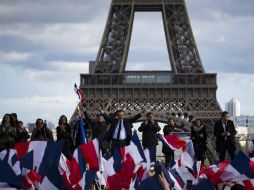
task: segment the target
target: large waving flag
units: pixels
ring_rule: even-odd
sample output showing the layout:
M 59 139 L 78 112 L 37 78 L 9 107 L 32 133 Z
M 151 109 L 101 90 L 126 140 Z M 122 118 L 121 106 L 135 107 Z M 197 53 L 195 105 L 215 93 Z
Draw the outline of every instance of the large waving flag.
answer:
M 184 150 L 179 161 L 179 165 L 181 166 L 182 165 L 187 167 L 191 169 L 193 169 L 194 163 L 195 165 L 195 159 L 194 161 L 195 155 L 193 144 L 191 140 L 188 140 L 186 143 L 186 147 L 185 152 Z
M 6 149 L 8 150 L 4 150 L 0 152 L 0 160 L 1 160 L 6 163 L 10 166 L 17 176 L 21 174 L 20 163 L 19 159 L 18 161 L 17 151 L 14 149 Z
M 184 140 L 177 135 L 176 134 L 168 135 L 162 135 L 158 133 L 157 132 L 157 136 L 159 140 L 161 140 L 164 145 L 172 150 L 177 150 L 182 149 L 182 151 L 185 151 L 186 149 L 186 144 L 185 140 Z
M 129 189 L 134 177 L 138 174 L 140 179 L 142 179 L 144 174 L 145 168 L 144 170 L 142 163 L 146 162 L 146 158 L 137 135 L 135 131 L 134 133 L 131 140 L 130 145 L 123 147 L 120 148 L 120 153 L 121 157 L 115 155 L 119 155 L 119 151 L 115 151 L 114 155 L 104 167 L 107 172 L 106 179 L 107 184 L 107 188 L 111 190 L 118 189 Z M 109 168 L 113 168 L 113 170 L 111 169 Z
M 68 160 L 62 153 L 61 156 L 59 164 L 59 170 L 61 175 L 63 176 L 65 185 L 66 185 L 67 190 L 85 189 L 85 182 L 86 166 L 86 162 L 84 158 L 80 149 L 81 148 L 77 148 L 74 152 L 73 156 L 72 158 Z
M 253 182 L 254 176 L 254 162 L 250 159 L 242 152 L 240 151 L 231 162 L 227 161 L 218 164 L 217 169 L 216 167 L 212 168 L 205 169 L 204 172 L 205 176 L 209 179 L 209 181 L 213 183 L 213 184 L 217 184 L 225 182 L 229 182 L 242 183 L 248 190 L 252 189 L 253 190 L 254 188 Z
M 228 181 L 235 182 L 247 180 L 254 178 L 254 167 L 253 169 L 254 162 L 249 159 L 244 153 L 240 151 L 230 163 L 230 164 L 227 165 L 223 171 L 220 176 L 220 179 L 223 181 Z
M 162 141 L 163 145 L 169 149 L 170 149 L 174 151 L 174 155 L 175 165 L 178 167 L 185 166 L 191 169 L 193 169 L 194 163 L 195 163 L 194 160 L 195 155 L 193 145 L 191 140 L 185 140 L 181 138 L 177 135 L 176 134 L 168 135 L 164 135 L 164 136 L 158 133 L 157 136 L 160 141 Z
M 63 140 L 56 143 L 48 141 L 49 142 L 43 141 L 33 141 L 31 142 L 27 142 L 21 143 L 16 145 L 15 149 L 5 150 L 0 153 L 0 157 L 1 161 L 5 163 L 5 165 L 2 164 L 2 167 L 6 167 L 6 163 L 10 167 L 15 175 L 19 178 L 16 182 L 20 181 L 24 189 L 40 189 L 42 185 L 46 188 L 47 187 L 55 187 L 58 189 L 64 189 L 62 178 L 57 171 L 57 164 L 59 160 L 63 145 Z M 14 175 L 9 175 L 9 178 L 12 182 Z M 8 185 L 11 182 L 7 181 Z M 9 171 L 7 174 L 11 174 Z
M 37 188 L 41 188 L 41 186 L 46 187 L 50 187 L 54 189 L 53 187 L 60 189 L 64 189 L 63 183 L 63 179 L 58 171 L 58 165 L 62 149 L 63 149 L 63 140 L 55 143 L 50 141 L 30 141 L 32 142 L 27 142 L 16 145 L 17 154 L 20 159 L 20 166 L 22 173 L 22 182 L 25 189 Z
M 0 188 L 3 187 L 13 187 L 18 189 L 22 189 L 23 187 L 20 176 L 19 176 L 15 173 L 13 169 L 6 161 L 0 160 Z

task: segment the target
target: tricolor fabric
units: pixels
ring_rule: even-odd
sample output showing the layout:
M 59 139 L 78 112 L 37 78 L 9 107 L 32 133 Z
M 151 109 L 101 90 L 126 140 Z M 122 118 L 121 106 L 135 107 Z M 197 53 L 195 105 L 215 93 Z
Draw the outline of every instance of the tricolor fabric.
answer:
M 0 153 L 0 160 L 1 160 L 5 163 L 9 165 L 13 171 L 17 176 L 21 174 L 20 163 L 20 162 L 17 155 L 17 151 L 14 149 L 7 149 L 9 150 L 4 150 L 1 152 Z
M 254 162 L 249 158 L 242 152 L 240 151 L 231 162 L 230 162 L 226 160 L 225 161 L 218 164 L 218 166 L 211 167 L 205 170 L 204 171 L 205 177 L 213 184 L 218 184 L 226 182 L 232 182 L 242 184 L 244 185 L 246 189 L 250 190 L 254 189 L 253 181 L 254 177 Z M 203 173 L 202 176 L 204 176 Z
M 85 144 L 80 145 L 80 147 L 79 147 L 82 153 L 82 154 L 86 161 L 90 170 L 98 171 L 99 169 L 99 160 L 100 156 L 99 151 L 99 144 L 98 139 L 93 139 L 92 141 Z
M 80 134 L 81 142 L 82 144 L 86 144 L 87 143 L 85 129 L 85 124 L 82 118 L 80 116 L 79 123 L 78 121 L 79 125 Z
M 173 169 L 169 170 L 169 174 L 171 179 L 172 179 L 174 183 L 174 187 L 176 190 L 180 190 L 184 188 L 186 184 L 187 180 L 191 180 L 195 185 L 196 179 L 192 172 L 187 168 L 183 166 L 180 167 L 175 169 Z
M 158 133 L 157 136 L 158 138 L 163 144 L 165 146 L 169 149 L 173 150 L 174 152 L 174 164 L 173 166 L 171 162 L 171 168 L 175 168 L 179 167 L 184 166 L 191 168 L 193 168 L 195 161 L 194 159 L 195 155 L 192 141 L 190 140 L 185 140 L 181 138 L 176 134 L 168 135 L 162 135 Z
M 27 142 L 16 144 L 15 149 L 3 150 L 0 154 L 0 187 L 13 187 L 23 189 L 48 190 L 46 189 L 58 190 L 88 190 L 95 181 L 97 185 L 102 185 L 106 186 L 108 190 L 131 189 L 162 189 L 154 177 L 149 177 L 148 172 L 151 165 L 148 150 L 143 150 L 135 131 L 129 145 L 116 150 L 111 158 L 107 159 L 103 158 L 99 150 L 99 144 L 97 139 L 79 146 L 74 152 L 72 158 L 68 159 L 61 153 L 64 142 L 37 141 Z M 157 136 L 170 148 L 181 153 L 176 161 L 177 167 L 169 169 L 163 169 L 164 175 L 173 188 L 177 190 L 181 190 L 185 187 L 188 180 L 193 181 L 193 187 L 190 189 L 211 189 L 213 185 L 228 182 L 238 183 L 244 185 L 247 190 L 254 190 L 254 158 L 250 158 L 240 151 L 232 161 L 226 161 L 212 165 L 208 168 L 204 168 L 200 162 L 193 162 L 194 155 L 192 142 L 181 138 L 175 135 L 165 136 Z
M 146 158 L 137 135 L 135 131 L 134 133 L 131 140 L 130 145 L 116 149 L 112 157 L 107 160 L 103 159 L 102 160 L 104 171 L 102 171 L 105 181 L 108 190 L 128 189 L 135 184 L 136 179 L 138 178 L 138 184 L 140 180 L 144 179 L 145 169 L 146 165 L 144 163 L 146 162 Z
M 62 178 L 59 173 L 57 167 L 62 149 L 63 145 L 63 140 L 56 143 L 48 141 L 33 141 L 31 142 L 27 142 L 16 144 L 15 149 L 5 150 L 0 153 L 0 158 L 2 163 L 1 167 L 6 169 L 1 170 L 1 176 L 2 174 L 6 177 L 0 179 L 0 182 L 6 183 L 15 188 L 17 183 L 22 186 L 23 189 L 48 189 L 54 187 L 57 189 L 65 189 Z M 6 173 L 2 173 L 2 172 L 6 170 Z
M 23 187 L 20 176 L 16 174 L 12 167 L 5 161 L 0 159 L 0 188 L 5 187 L 3 188 L 13 187 L 18 189 L 22 189 Z

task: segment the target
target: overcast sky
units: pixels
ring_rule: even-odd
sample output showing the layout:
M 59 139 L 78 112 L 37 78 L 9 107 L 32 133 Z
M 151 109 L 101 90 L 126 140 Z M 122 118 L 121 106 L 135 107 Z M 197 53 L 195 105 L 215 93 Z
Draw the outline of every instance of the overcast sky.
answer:
M 60 115 L 65 114 L 70 117 L 78 101 L 76 95 L 73 91 L 73 86 L 75 82 L 79 84 L 79 73 L 88 73 L 88 61 L 95 59 L 99 48 L 105 25 L 111 0 L 0 0 L 0 117 L 9 112 L 16 112 L 24 122 L 34 122 L 37 116 L 56 123 Z M 254 115 L 254 24 L 254 0 L 248 0 L 241 1 L 229 0 L 186 0 L 189 15 L 192 27 L 204 68 L 208 73 L 217 73 L 218 88 L 217 93 L 218 100 L 223 110 L 225 102 L 234 97 L 241 102 L 241 114 Z M 166 48 L 165 37 L 162 24 L 161 13 L 138 13 L 135 16 L 133 32 L 127 65 L 127 70 L 155 70 L 170 70 L 170 66 Z

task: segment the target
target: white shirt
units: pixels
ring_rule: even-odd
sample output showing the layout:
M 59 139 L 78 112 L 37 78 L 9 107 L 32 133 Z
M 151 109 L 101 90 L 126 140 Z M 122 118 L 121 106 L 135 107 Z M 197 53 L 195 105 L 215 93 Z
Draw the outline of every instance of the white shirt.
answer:
M 121 128 L 119 140 L 123 140 L 126 139 L 126 131 L 123 124 L 123 120 L 121 120 L 121 123 L 122 127 Z M 113 139 L 117 140 L 117 136 L 119 128 L 120 122 L 118 122 L 118 124 L 115 130 L 113 135 Z

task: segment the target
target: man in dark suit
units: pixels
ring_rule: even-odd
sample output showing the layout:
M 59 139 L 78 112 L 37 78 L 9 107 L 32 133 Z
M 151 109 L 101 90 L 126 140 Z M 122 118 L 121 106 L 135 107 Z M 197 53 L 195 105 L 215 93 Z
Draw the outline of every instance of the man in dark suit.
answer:
M 236 145 L 235 138 L 236 132 L 235 127 L 233 121 L 229 120 L 229 113 L 225 111 L 222 114 L 221 120 L 220 120 L 215 123 L 214 130 L 214 135 L 216 138 L 216 149 L 219 154 L 219 158 L 220 162 L 224 161 L 226 153 L 227 150 L 231 158 L 231 160 L 234 158 L 236 149 Z
M 106 122 L 105 122 L 100 114 L 96 114 L 95 120 L 94 118 L 93 120 L 85 110 L 84 112 L 84 118 L 89 124 L 89 126 L 92 130 L 92 139 L 93 139 L 97 138 L 99 142 L 100 146 L 102 150 L 102 154 L 104 155 L 109 147 L 108 143 L 109 142 L 105 141 L 105 137 L 107 130 L 107 126 Z
M 156 121 L 154 121 L 152 112 L 149 112 L 145 115 L 147 116 L 147 120 L 141 124 L 141 125 L 138 129 L 139 132 L 142 132 L 142 144 L 144 149 L 148 148 L 150 155 L 150 161 L 152 162 L 156 162 L 156 147 L 158 144 L 158 140 L 156 135 L 161 129 Z
M 104 119 L 110 123 L 110 126 L 105 137 L 108 142 L 111 142 L 111 153 L 113 153 L 113 152 L 116 148 L 126 146 L 130 144 L 130 142 L 132 135 L 132 127 L 133 127 L 132 123 L 136 122 L 146 111 L 146 108 L 144 108 L 143 112 L 138 114 L 131 118 L 125 118 L 125 115 L 123 110 L 118 110 L 111 116 L 107 115 L 103 110 L 99 109 Z

